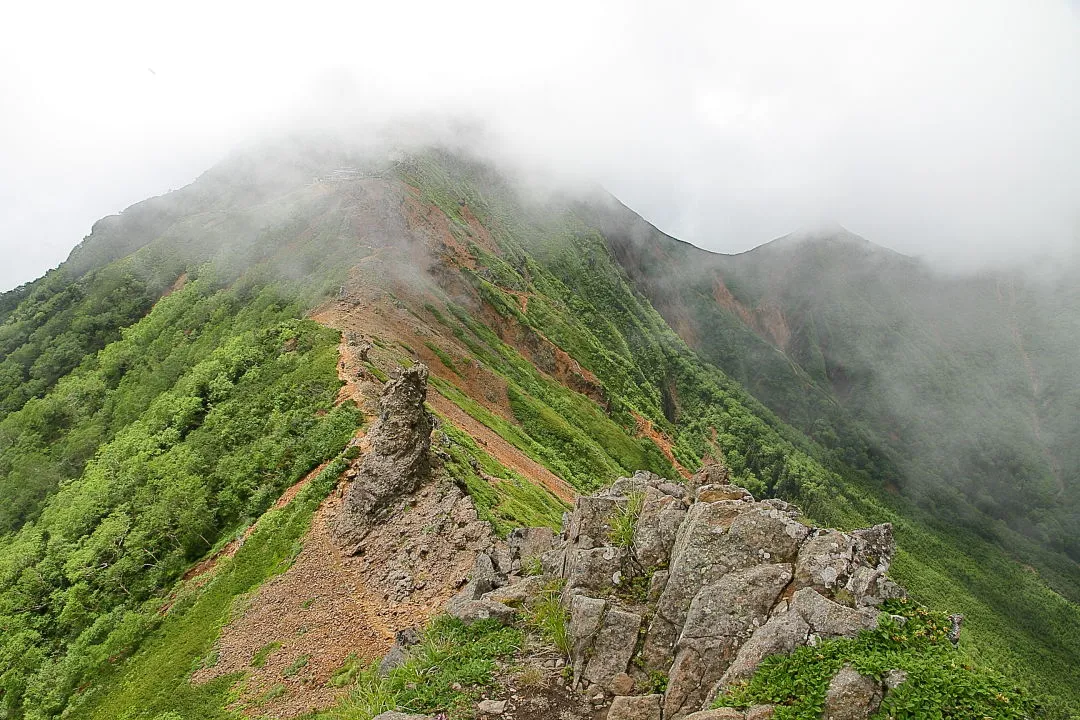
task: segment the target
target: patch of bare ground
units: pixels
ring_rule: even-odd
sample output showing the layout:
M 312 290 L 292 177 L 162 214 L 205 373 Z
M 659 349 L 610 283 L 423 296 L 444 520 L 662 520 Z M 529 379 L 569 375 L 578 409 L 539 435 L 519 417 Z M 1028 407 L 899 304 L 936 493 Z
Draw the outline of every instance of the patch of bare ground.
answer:
M 647 437 L 658 447 L 680 475 L 684 478 L 689 478 L 692 473 L 677 460 L 673 452 L 673 443 L 667 435 L 656 429 L 650 420 L 636 412 L 633 413 L 637 426 L 637 436 L 642 437 Z
M 562 656 L 551 648 L 525 648 L 516 665 L 497 678 L 497 687 L 485 695 L 485 699 L 506 700 L 506 705 L 502 717 L 511 717 L 515 720 L 591 720 L 606 717 L 606 709 L 595 709 L 585 697 L 569 687 L 564 668 Z M 486 718 L 481 712 L 477 717 Z
M 430 483 L 396 508 L 388 521 L 365 537 L 358 555 L 348 557 L 335 543 L 330 530 L 340 511 L 340 492 L 329 498 L 317 512 L 299 555 L 287 571 L 264 585 L 250 600 L 241 615 L 224 628 L 217 645 L 218 663 L 198 672 L 192 680 L 202 682 L 233 673 L 246 673 L 235 709 L 272 718 L 291 718 L 332 705 L 344 690 L 330 686 L 327 682 L 352 654 L 362 662 L 378 660 L 392 645 L 396 631 L 424 625 L 463 584 L 478 551 L 491 544 L 490 526 L 478 520 L 471 503 L 451 482 Z

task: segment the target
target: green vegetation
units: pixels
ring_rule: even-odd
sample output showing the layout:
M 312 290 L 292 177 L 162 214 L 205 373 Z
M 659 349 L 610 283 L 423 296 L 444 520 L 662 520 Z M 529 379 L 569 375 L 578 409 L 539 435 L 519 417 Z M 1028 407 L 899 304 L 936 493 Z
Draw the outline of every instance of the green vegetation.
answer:
M 609 541 L 617 547 L 628 548 L 632 546 L 638 519 L 644 504 L 645 494 L 638 492 L 633 492 L 628 495 L 627 505 L 618 507 L 609 520 Z
M 264 667 L 269 658 L 274 652 L 282 647 L 281 641 L 271 641 L 257 650 L 254 654 L 251 661 L 251 667 L 258 668 Z
M 1027 720 L 1037 709 L 1025 693 L 1000 675 L 975 667 L 948 642 L 949 620 L 944 614 L 931 612 L 912 603 L 902 601 L 889 603 L 883 610 L 904 620 L 884 616 L 876 629 L 863 632 L 855 639 L 835 639 L 800 648 L 790 655 L 767 658 L 748 683 L 732 688 L 716 702 L 717 706 L 749 707 L 755 704 L 776 704 L 776 720 L 816 720 L 822 715 L 829 681 L 846 663 L 862 674 L 880 681 L 889 670 L 901 670 L 908 674 L 906 681 L 887 694 L 875 718 L 918 719 L 928 718 L 966 720 L 973 718 L 987 718 Z
M 281 672 L 284 677 L 292 677 L 297 675 L 303 668 L 307 666 L 310 661 L 310 655 L 302 655 L 295 660 Z
M 96 679 L 103 686 L 95 692 L 76 698 L 72 707 L 78 709 L 77 716 L 103 720 L 133 720 L 173 712 L 184 718 L 199 718 L 203 720 L 233 720 L 236 715 L 227 709 L 231 697 L 229 689 L 238 678 L 230 675 L 199 686 L 188 682 L 193 660 L 211 651 L 222 626 L 230 619 L 230 608 L 260 586 L 267 579 L 288 569 L 299 550 L 298 544 L 310 525 L 312 513 L 335 485 L 347 464 L 339 459 L 331 463 L 285 507 L 267 512 L 259 521 L 254 531 L 234 557 L 223 560 L 206 585 L 200 588 L 181 586 L 181 592 L 164 618 L 158 618 L 151 607 L 145 612 L 161 625 L 126 663 L 105 665 Z
M 217 288 L 211 280 L 194 279 L 78 368 L 42 398 L 31 400 L 0 423 L 11 442 L 1 452 L 16 467 L 37 457 L 42 474 L 36 486 L 14 471 L 3 476 L 6 483 L 22 483 L 24 502 L 8 525 L 20 528 L 0 541 L 0 642 L 2 703 L 6 714 L 17 716 L 26 709 L 45 717 L 61 712 L 77 692 L 135 649 L 155 620 L 163 595 L 189 565 L 263 513 L 287 486 L 342 448 L 355 431 L 359 412 L 349 407 L 331 408 L 339 383 L 335 374 L 337 333 L 294 318 L 297 312 L 273 291 L 249 287 Z M 208 647 L 180 663 L 186 672 Z
M 1053 696 L 1064 706 L 1080 708 L 1080 670 L 1073 660 L 1080 652 L 1080 610 L 1006 555 L 999 546 L 946 515 L 939 520 L 883 489 L 902 475 L 896 456 L 884 451 L 857 420 L 834 424 L 834 435 L 792 416 L 812 437 L 790 427 L 726 375 L 697 358 L 642 295 L 679 298 L 683 292 L 700 304 L 716 307 L 711 287 L 669 282 L 679 268 L 656 263 L 672 271 L 658 278 L 638 271 L 657 259 L 652 255 L 635 256 L 631 238 L 637 238 L 639 251 L 667 247 L 675 265 L 690 252 L 636 219 L 614 218 L 595 208 L 536 207 L 520 202 L 513 190 L 484 169 L 442 154 L 414 160 L 404 171 L 409 181 L 452 218 L 465 203 L 499 244 L 499 257 L 471 245 L 479 269 L 463 272 L 477 293 L 476 308 L 466 308 L 458 297 L 435 315 L 480 363 L 507 379 L 517 425 L 495 418 L 464 396 L 444 393 L 474 417 L 584 492 L 631 470 L 650 467 L 631 453 L 611 452 L 605 441 L 596 443 L 614 463 L 585 447 L 608 431 L 629 439 L 638 413 L 673 440 L 673 453 L 684 466 L 693 468 L 709 457 L 723 460 L 732 471 L 733 481 L 760 496 L 779 496 L 798 504 L 818 524 L 849 528 L 892 521 L 900 549 L 892 574 L 918 599 L 936 609 L 966 614 L 964 645 L 979 661 Z M 603 392 L 603 407 L 575 392 L 571 401 L 544 394 L 544 376 L 475 318 L 493 315 L 556 344 L 599 378 Z M 798 371 L 792 376 L 792 363 L 745 329 L 709 345 L 707 355 L 740 378 L 771 379 L 782 392 L 833 408 L 831 418 L 843 410 Z M 714 313 L 689 329 L 730 328 L 730 323 Z M 525 313 L 512 292 L 529 296 Z M 597 422 L 584 406 L 601 413 Z M 671 468 L 654 471 L 673 478 Z
M 266 172 L 240 160 L 214 170 L 191 187 L 102 222 L 62 269 L 0 298 L 0 644 L 0 718 L 231 718 L 237 676 L 193 686 L 191 672 L 217 663 L 214 645 L 223 624 L 265 580 L 289 567 L 316 507 L 345 466 L 340 456 L 285 508 L 267 510 L 284 489 L 342 450 L 357 427 L 358 410 L 335 406 L 337 334 L 300 319 L 317 301 L 345 291 L 344 278 L 372 249 L 355 241 L 356 204 L 340 193 L 306 189 L 312 163 L 288 156 Z M 900 657 L 914 677 L 934 670 L 915 661 L 923 650 L 942 667 L 934 682 L 953 677 L 946 659 L 968 657 L 1052 698 L 1041 706 L 1050 718 L 1080 707 L 1080 610 L 1000 550 L 1005 537 L 1014 552 L 1046 542 L 1069 553 L 1070 511 L 1046 505 L 1045 457 L 1003 455 L 1000 434 L 985 432 L 988 416 L 971 421 L 980 438 L 975 460 L 914 451 L 926 429 L 902 425 L 895 446 L 883 442 L 879 396 L 854 409 L 837 400 L 825 326 L 848 327 L 813 313 L 802 318 L 797 355 L 784 356 L 717 308 L 713 282 L 669 284 L 642 275 L 643 264 L 687 257 L 685 248 L 631 228 L 661 251 L 644 261 L 633 252 L 623 221 L 597 208 L 526 203 L 488 170 L 443 155 L 403 163 L 400 175 L 443 212 L 472 262 L 446 267 L 446 288 L 425 287 L 426 312 L 459 343 L 451 353 L 434 341 L 428 346 L 454 374 L 475 364 L 506 382 L 508 415 L 494 413 L 447 381 L 432 377 L 434 388 L 526 455 L 583 492 L 643 468 L 675 479 L 673 462 L 638 428 L 647 423 L 668 438 L 677 462 L 692 470 L 709 458 L 725 461 L 736 482 L 758 494 L 796 501 L 815 522 L 846 528 L 892 521 L 900 547 L 892 573 L 921 603 L 968 617 L 959 654 L 920 635 L 892 649 L 862 638 L 820 658 L 804 654 L 787 674 L 814 686 L 839 657 L 855 657 L 869 673 L 881 657 Z M 520 632 L 492 627 L 464 628 L 439 619 L 410 663 L 384 680 L 352 661 L 331 682 L 356 689 L 337 717 L 362 718 L 393 705 L 416 711 L 463 708 L 521 640 Z M 564 504 L 499 463 L 467 434 L 444 419 L 432 445 L 500 535 L 519 525 L 559 526 Z M 998 487 L 975 504 L 994 526 L 971 524 L 968 513 L 926 512 L 890 492 L 921 467 L 931 485 L 961 474 L 973 482 L 1001 472 L 1042 504 L 1026 515 L 1003 511 Z M 962 365 L 928 369 L 914 386 L 923 397 L 961 387 L 983 397 L 996 386 L 953 383 L 984 361 L 968 356 Z M 233 558 L 223 558 L 203 586 L 178 580 L 193 563 L 212 555 L 254 522 L 254 531 Z M 566 620 L 549 592 L 532 611 L 531 630 L 564 648 Z M 1039 411 L 1071 418 L 1069 374 L 1034 361 L 1042 377 L 1061 377 Z M 972 686 L 958 676 L 958 702 L 983 703 L 990 687 L 1029 707 L 989 673 Z M 765 297 L 755 277 L 724 276 L 728 290 L 749 308 Z M 893 337 L 853 332 L 854 347 L 916 339 L 921 330 L 889 323 Z M 1069 588 L 1069 564 L 1031 563 L 1060 587 Z M 665 314 L 719 371 L 692 352 L 651 303 Z M 926 697 L 898 695 L 898 718 Z M 623 543 L 633 531 L 631 512 L 613 530 Z M 477 237 L 467 216 L 479 219 L 496 243 Z M 648 577 L 635 574 L 626 591 L 639 592 Z M 870 374 L 848 379 L 856 390 L 874 381 Z M 1064 464 L 1080 450 L 1054 446 Z M 773 413 L 735 381 L 745 382 Z
M 500 661 L 508 661 L 521 648 L 524 638 L 520 630 L 502 626 L 497 620 L 486 620 L 467 625 L 446 615 L 435 619 L 424 633 L 420 642 L 410 650 L 409 658 L 403 665 L 393 669 L 384 677 L 379 674 L 377 665 L 358 671 L 350 695 L 329 716 L 335 720 L 369 720 L 380 713 L 392 710 L 410 713 L 450 712 L 453 717 L 459 717 L 484 689 L 491 686 Z
M 537 634 L 556 648 L 566 657 L 570 657 L 573 642 L 569 630 L 569 612 L 561 601 L 563 581 L 552 581 L 527 603 L 525 613 L 528 624 Z
M 460 376 L 461 374 L 450 355 L 433 343 L 429 342 L 425 342 L 425 346 L 435 354 L 443 365 L 457 375 Z
M 451 476 L 463 482 L 476 507 L 478 516 L 492 524 L 497 534 L 504 537 L 515 527 L 550 527 L 557 530 L 561 526 L 562 516 L 567 507 L 544 488 L 537 486 L 503 466 L 482 450 L 470 436 L 454 427 L 447 419 L 441 419 L 441 429 L 435 435 L 435 446 L 443 448 L 449 457 L 444 463 Z

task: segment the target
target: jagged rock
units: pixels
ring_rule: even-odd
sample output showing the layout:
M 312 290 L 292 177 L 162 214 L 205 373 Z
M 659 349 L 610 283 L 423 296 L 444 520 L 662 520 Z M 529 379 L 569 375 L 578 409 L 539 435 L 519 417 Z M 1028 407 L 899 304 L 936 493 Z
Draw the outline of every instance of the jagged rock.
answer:
M 635 649 L 638 635 L 642 622 L 641 615 L 611 607 L 604 616 L 600 629 L 593 643 L 592 652 L 582 677 L 604 688 L 610 689 L 612 681 L 616 676 L 626 671 Z
M 495 619 L 506 625 L 513 623 L 516 616 L 516 610 L 502 603 L 487 599 L 479 599 L 466 601 L 447 608 L 448 614 L 468 624 L 482 620 Z
M 894 669 L 887 672 L 883 678 L 883 686 L 888 691 L 894 690 L 908 680 L 908 672 L 898 669 Z
M 476 585 L 477 594 L 481 595 L 505 584 L 507 575 L 498 566 L 490 553 L 478 553 L 473 569 L 470 575 L 470 581 Z
M 567 534 L 568 547 L 586 549 L 606 545 L 611 530 L 610 521 L 620 507 L 625 507 L 627 497 L 593 496 L 581 496 L 576 499 L 574 511 L 571 516 Z
M 775 706 L 771 705 L 758 705 L 750 708 L 746 711 L 746 720 L 771 720 L 775 713 Z
M 695 496 L 697 502 L 716 502 L 726 500 L 750 502 L 754 501 L 753 495 L 741 487 L 725 484 L 706 484 L 697 489 Z
M 725 707 L 696 712 L 684 717 L 683 720 L 745 720 L 746 716 L 745 713 L 734 708 L 729 708 Z
M 634 680 L 626 671 L 615 676 L 612 680 L 609 687 L 610 691 L 616 695 L 628 696 L 633 692 L 635 685 Z
M 497 545 L 486 559 L 479 559 L 470 581 L 450 605 L 474 613 L 482 601 L 504 607 L 524 601 L 555 578 L 565 580 L 562 601 L 568 609 L 573 688 L 583 688 L 596 710 L 615 695 L 608 719 L 714 720 L 721 718 L 767 720 L 775 709 L 764 705 L 745 712 L 728 708 L 695 713 L 731 683 L 749 678 L 764 658 L 832 637 L 849 636 L 876 626 L 880 601 L 902 591 L 885 577 L 894 548 L 890 525 L 847 533 L 814 529 L 798 521 L 798 509 L 779 500 L 757 501 L 744 489 L 731 485 L 724 467 L 712 466 L 695 475 L 685 489 L 644 471 L 618 480 L 607 492 L 578 499 L 573 512 L 564 517 L 563 534 L 523 530 L 512 537 L 505 552 Z M 640 492 L 643 501 L 629 549 L 612 545 L 611 519 Z M 538 552 L 546 576 L 506 581 L 506 560 L 516 573 L 523 553 Z M 664 696 L 631 697 L 635 684 L 643 685 L 652 670 L 668 675 Z M 621 579 L 645 569 L 651 578 L 643 597 L 639 587 L 623 587 Z M 645 615 L 651 619 L 635 660 Z M 496 587 L 479 592 L 485 583 Z
M 896 595 L 897 586 L 884 577 L 896 548 L 891 525 L 886 523 L 848 534 L 832 530 L 820 530 L 805 543 L 799 554 L 795 575 L 795 588 L 813 587 L 821 593 L 848 605 L 877 605 L 883 600 Z
M 667 481 L 650 471 L 637 471 L 630 477 L 618 478 L 604 494 L 625 497 L 637 493 L 645 493 L 650 488 L 658 488 Z
M 792 576 L 791 564 L 768 564 L 728 574 L 715 584 L 704 587 L 693 599 L 679 639 L 664 701 L 664 716 L 670 718 L 702 706 L 710 691 L 726 670 L 741 645 L 767 617 L 770 609 Z
M 879 708 L 883 695 L 881 688 L 873 679 L 860 674 L 847 664 L 831 680 L 827 692 L 824 712 L 822 716 L 824 720 L 866 720 Z
M 505 712 L 507 704 L 507 700 L 494 700 L 488 699 L 478 703 L 477 708 L 478 712 L 483 715 L 500 716 Z
M 657 604 L 656 615 L 650 625 L 642 656 L 650 669 L 664 669 L 671 655 L 691 601 L 701 587 L 715 582 L 728 573 L 761 564 L 788 563 L 794 561 L 800 544 L 810 530 L 777 510 L 737 501 L 723 500 L 709 503 L 703 502 L 692 505 L 680 530 L 674 548 L 667 582 Z
M 616 584 L 616 574 L 621 572 L 626 556 L 625 549 L 609 546 L 580 550 L 572 549 L 568 551 L 566 562 L 566 593 L 573 594 L 579 592 L 595 595 L 608 593 Z
M 570 603 L 569 633 L 572 644 L 571 659 L 574 669 L 573 686 L 578 687 L 589 651 L 600 628 L 606 605 L 606 601 L 581 595 L 572 596 Z
M 547 584 L 544 578 L 539 576 L 530 576 L 513 583 L 492 590 L 482 595 L 481 599 L 496 601 L 511 606 L 521 605 L 528 597 L 537 595 Z
M 640 696 L 616 696 L 613 700 L 607 715 L 607 720 L 661 720 L 661 709 L 662 695 L 655 694 Z
M 367 436 L 371 449 L 360 462 L 355 478 L 349 486 L 335 530 L 339 538 L 346 542 L 356 543 L 361 540 L 380 512 L 403 495 L 413 492 L 429 475 L 432 420 L 424 407 L 427 389 L 428 369 L 421 363 L 404 370 L 387 384 L 380 398 L 380 415 Z
M 787 654 L 806 644 L 810 626 L 796 611 L 786 611 L 772 617 L 745 642 L 711 694 L 712 698 L 718 696 L 720 691 L 734 683 L 749 679 L 764 658 L 776 654 Z
M 517 559 L 523 561 L 539 559 L 553 548 L 555 535 L 550 528 L 541 527 L 539 528 L 516 528 L 509 535 L 507 539 L 508 546 Z
M 550 577 L 561 577 L 565 576 L 567 549 L 561 548 L 548 551 L 541 555 L 541 566 L 543 574 Z
M 955 648 L 958 644 L 964 619 L 964 615 L 960 614 L 953 614 L 949 616 L 951 624 L 950 630 L 948 634 L 948 638 Z
M 407 628 L 396 633 L 394 644 L 381 661 L 379 667 L 379 673 L 384 676 L 391 670 L 404 664 L 408 658 L 408 649 L 419 641 L 419 634 L 414 628 Z
M 822 639 L 855 636 L 862 630 L 876 628 L 878 613 L 871 608 L 852 608 L 841 605 L 824 597 L 811 588 L 802 588 L 790 599 L 779 604 L 767 622 L 755 631 L 742 647 L 710 695 L 715 698 L 725 688 L 736 682 L 748 679 L 765 657 L 775 654 L 786 654 L 805 644 L 811 636 Z
M 687 491 L 691 497 L 695 496 L 698 488 L 704 485 L 723 485 L 728 484 L 730 477 L 730 472 L 727 467 L 720 463 L 713 463 L 704 466 L 697 472 L 692 475 L 686 482 Z
M 479 600 L 487 593 L 506 584 L 506 577 L 496 570 L 494 561 L 489 553 L 482 552 L 477 554 L 468 582 L 448 603 L 446 607 L 447 613 L 456 616 L 469 604 Z M 477 608 L 473 607 L 469 612 L 476 612 Z
M 851 608 L 832 601 L 810 588 L 803 588 L 795 593 L 790 602 L 790 607 L 808 623 L 811 633 L 824 639 L 836 637 L 849 637 L 857 635 L 860 631 L 876 627 L 879 613 L 870 607 Z
M 686 515 L 686 507 L 681 499 L 666 493 L 655 487 L 650 487 L 646 490 L 640 514 L 636 523 L 633 541 L 633 551 L 638 562 L 646 569 L 653 569 L 667 564 L 670 560 L 671 551 L 676 539 L 678 530 Z

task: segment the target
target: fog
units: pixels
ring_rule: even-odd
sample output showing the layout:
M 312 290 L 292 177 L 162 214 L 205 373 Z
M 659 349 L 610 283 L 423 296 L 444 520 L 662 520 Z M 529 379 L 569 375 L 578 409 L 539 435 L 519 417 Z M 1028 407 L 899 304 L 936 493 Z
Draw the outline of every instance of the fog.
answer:
M 979 2 L 757 2 L 652 4 L 619 2 L 307 3 L 72 3 L 70 7 L 25 2 L 6 9 L 0 65 L 0 289 L 19 285 L 61 261 L 98 218 L 187 183 L 230 151 L 286 133 L 331 130 L 354 136 L 410 118 L 436 118 L 482 128 L 483 151 L 574 180 L 598 182 L 665 231 L 713 251 L 739 252 L 800 228 L 837 222 L 870 240 L 949 268 L 970 268 L 1063 251 L 1080 245 L 1080 3 L 983 1 Z

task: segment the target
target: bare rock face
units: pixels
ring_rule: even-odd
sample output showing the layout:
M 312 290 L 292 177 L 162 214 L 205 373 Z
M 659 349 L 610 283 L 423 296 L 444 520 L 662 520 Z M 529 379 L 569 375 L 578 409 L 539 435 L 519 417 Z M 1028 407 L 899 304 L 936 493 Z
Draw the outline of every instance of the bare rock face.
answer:
M 845 666 L 832 679 L 828 688 L 823 716 L 824 720 L 866 720 L 878 709 L 883 697 L 882 689 L 873 679 L 862 675 L 849 666 Z
M 661 710 L 662 696 L 657 694 L 640 696 L 617 696 L 613 700 L 607 715 L 607 720 L 661 720 L 662 715 Z
M 569 611 L 573 686 L 595 697 L 613 698 L 609 717 L 682 719 L 746 718 L 749 713 L 730 709 L 704 710 L 730 683 L 749 678 L 764 658 L 831 637 L 852 636 L 877 624 L 879 603 L 902 592 L 885 577 L 894 549 L 890 525 L 849 533 L 817 529 L 799 521 L 796 508 L 779 500 L 756 501 L 747 490 L 730 484 L 727 470 L 712 465 L 680 486 L 645 471 L 616 481 L 607 491 L 579 499 L 564 523 L 564 531 L 542 555 L 545 575 L 564 580 L 563 600 Z M 613 536 L 614 520 L 639 507 L 631 538 Z M 647 694 L 658 674 L 668 678 L 663 696 Z M 772 707 L 754 708 L 755 720 L 771 716 Z
M 421 363 L 404 370 L 387 384 L 380 399 L 380 414 L 367 436 L 370 450 L 362 459 L 347 492 L 335 532 L 343 542 L 359 542 L 384 509 L 398 498 L 415 491 L 430 474 L 430 447 L 433 422 L 424 407 L 427 391 L 428 369 Z

